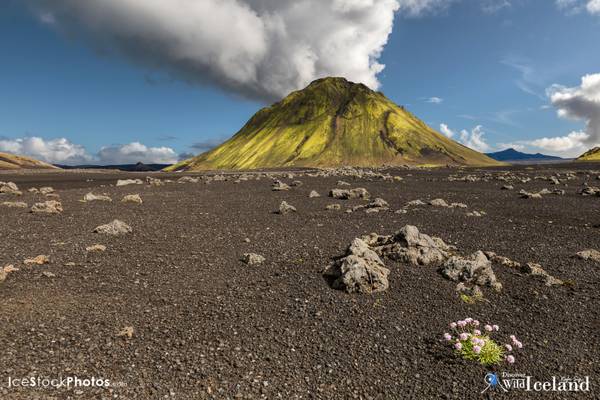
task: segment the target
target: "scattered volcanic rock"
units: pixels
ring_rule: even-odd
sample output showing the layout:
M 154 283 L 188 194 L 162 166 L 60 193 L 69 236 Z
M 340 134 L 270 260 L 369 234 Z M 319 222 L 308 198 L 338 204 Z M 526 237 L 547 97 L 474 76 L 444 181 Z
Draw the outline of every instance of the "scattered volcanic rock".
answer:
M 320 197 L 320 194 L 314 190 L 312 190 L 309 194 L 309 198 L 316 198 Z
M 128 203 L 141 204 L 144 202 L 143 201 L 139 194 L 131 194 L 123 197 L 123 199 L 121 201 L 124 203 Z
M 286 191 L 290 190 L 290 186 L 285 183 L 278 180 L 274 182 L 274 183 L 272 186 L 272 190 L 275 191 Z
M 8 274 L 13 272 L 20 271 L 12 265 L 7 265 L 1 268 L 0 269 L 0 283 L 6 280 Z
M 133 231 L 131 227 L 122 221 L 116 219 L 110 223 L 96 227 L 93 231 L 95 233 L 105 234 L 108 235 L 117 236 L 127 234 Z
M 119 337 L 123 337 L 127 339 L 132 339 L 135 331 L 134 332 L 134 328 L 131 326 L 126 326 L 116 335 Z
M 379 255 L 396 261 L 413 264 L 413 265 L 438 266 L 451 255 L 449 253 L 452 248 L 445 243 L 439 238 L 420 233 L 416 226 L 406 225 L 393 235 L 389 236 L 382 236 L 375 234 L 363 237 L 363 239 Z
M 117 187 L 125 186 L 135 184 L 139 185 L 143 184 L 143 181 L 140 179 L 125 179 L 123 180 L 119 179 L 116 184 Z
M 336 203 L 332 204 L 330 204 L 325 207 L 326 210 L 341 210 L 341 205 Z
M 406 207 L 415 206 L 421 206 L 426 204 L 426 203 L 419 199 L 415 200 L 413 200 L 408 202 L 406 205 Z
M 351 186 L 351 184 L 345 181 L 341 180 L 337 181 L 336 185 L 341 186 Z
M 276 213 L 283 215 L 287 214 L 291 212 L 296 212 L 297 210 L 295 207 L 289 204 L 285 201 L 282 201 Z
M 475 210 L 471 212 L 467 212 L 465 215 L 469 217 L 482 217 L 487 214 L 485 211 L 479 211 Z
M 54 193 L 55 191 L 55 189 L 51 187 L 42 187 L 37 191 L 43 195 L 49 195 Z
M 179 183 L 199 183 L 199 178 L 194 178 L 189 176 L 185 176 L 180 178 L 176 181 Z
M 24 202 L 4 202 L 0 204 L 5 207 L 14 208 L 27 208 L 28 206 L 28 204 Z
M 356 188 L 354 189 L 332 189 L 329 194 L 329 196 L 336 199 L 340 199 L 344 200 L 360 198 L 363 199 L 369 199 L 370 195 L 368 191 L 364 188 Z
M 436 199 L 429 201 L 429 205 L 433 206 L 442 207 L 449 207 L 449 204 L 443 199 L 437 198 L 439 199 Z
M 522 189 L 522 190 L 519 191 L 519 194 L 521 198 L 530 199 L 540 199 L 542 198 L 542 194 L 540 192 L 536 193 L 534 193 L 528 192 Z
M 86 251 L 89 252 L 102 252 L 106 251 L 107 247 L 103 245 L 99 244 L 97 244 L 90 246 L 86 247 Z
M 163 180 L 159 179 L 150 176 L 146 176 L 146 181 L 148 185 L 156 187 L 163 186 L 165 185 L 165 182 Z
M 98 201 L 112 202 L 112 200 L 109 196 L 103 195 L 96 195 L 92 193 L 88 193 L 84 196 L 83 201 L 87 202 Z
M 32 264 L 38 265 L 42 265 L 50 263 L 50 259 L 48 256 L 44 255 L 39 255 L 37 256 L 29 259 L 25 259 L 24 262 L 25 265 L 34 265 Z
M 493 271 L 491 262 L 482 251 L 478 251 L 467 258 L 456 256 L 452 256 L 444 263 L 440 269 L 441 274 L 448 279 L 457 282 L 463 282 L 473 284 L 480 286 L 487 286 L 499 291 L 502 289 L 502 285 L 497 279 Z
M 578 192 L 583 196 L 589 196 L 600 195 L 600 188 L 586 185 Z
M 332 288 L 346 291 L 348 293 L 373 293 L 383 291 L 389 287 L 388 276 L 390 271 L 386 268 L 377 253 L 370 249 L 367 243 L 362 240 L 357 238 L 352 243 L 347 250 L 346 255 L 330 264 L 323 273 L 326 279 L 329 281 Z
M 375 198 L 366 205 L 361 205 L 355 206 L 349 211 L 357 211 L 363 209 L 368 213 L 377 213 L 383 211 L 389 210 L 389 203 L 383 199 L 379 198 Z
M 586 250 L 578 252 L 577 255 L 580 259 L 587 260 L 595 261 L 600 263 L 600 251 L 593 249 L 588 249 L 590 250 Z
M 500 188 L 503 190 L 514 190 L 514 186 L 510 185 L 505 185 Z
M 29 212 L 35 213 L 58 214 L 63 212 L 62 204 L 58 201 L 54 200 L 50 200 L 43 202 L 34 204 Z
M 554 277 L 546 272 L 539 264 L 535 263 L 528 263 L 521 267 L 521 272 L 529 275 L 541 277 L 544 281 L 546 286 L 564 285 L 564 281 Z
M 484 253 L 489 260 L 494 263 L 507 267 L 521 270 L 521 265 L 519 262 L 515 261 L 503 256 L 500 256 L 493 252 L 487 251 L 488 252 L 484 252 Z
M 4 194 L 21 195 L 22 193 L 14 182 L 0 182 L 0 194 Z
M 266 258 L 261 255 L 254 253 L 246 253 L 241 257 L 241 261 L 248 265 L 258 265 L 262 264 L 265 260 L 265 259 Z

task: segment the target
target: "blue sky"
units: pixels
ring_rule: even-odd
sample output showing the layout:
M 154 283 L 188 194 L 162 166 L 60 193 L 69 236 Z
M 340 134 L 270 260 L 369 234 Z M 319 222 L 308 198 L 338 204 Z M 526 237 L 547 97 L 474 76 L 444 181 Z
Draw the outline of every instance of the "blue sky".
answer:
M 357 23 L 374 41 L 388 39 L 378 60 L 385 68 L 381 73 L 353 72 L 372 85 L 371 78 L 379 80 L 381 90 L 394 101 L 405 106 L 431 126 L 479 150 L 492 151 L 511 145 L 527 151 L 574 156 L 594 143 L 600 98 L 594 74 L 600 73 L 600 4 L 594 9 L 594 1 L 542 0 L 455 1 L 423 0 L 423 7 L 414 9 L 415 0 L 394 5 L 395 0 L 385 0 L 395 12 L 391 35 L 375 31 L 373 20 L 389 14 L 363 12 L 372 19 L 340 19 L 337 33 Z M 110 35 L 85 29 L 89 24 L 86 15 L 65 13 L 65 9 L 45 8 L 44 1 L 9 1 L 0 10 L 0 48 L 3 54 L 0 71 L 0 151 L 22 152 L 54 162 L 96 162 L 171 161 L 183 154 L 198 153 L 232 135 L 261 107 L 302 80 L 285 76 L 277 84 L 248 82 L 244 76 L 233 83 L 227 64 L 209 65 L 203 60 L 183 72 L 179 65 L 162 61 L 163 51 L 152 52 L 152 58 L 131 50 L 112 51 L 111 45 L 103 46 Z M 347 42 L 335 56 L 362 65 L 359 56 L 372 50 L 354 49 Z M 273 63 L 262 63 L 256 73 L 268 81 Z M 596 109 L 580 111 L 568 99 L 588 101 Z M 193 49 L 196 57 L 215 58 L 207 48 Z M 223 37 L 224 43 L 244 41 L 245 37 Z M 338 64 L 324 67 L 323 71 L 339 71 Z M 588 89 L 582 86 L 582 77 L 590 75 Z M 149 44 L 162 38 L 150 32 Z M 300 18 L 281 17 L 298 24 Z M 325 50 L 315 56 L 327 58 Z M 60 0 L 68 8 L 70 0 Z M 201 40 L 203 32 L 194 32 Z M 265 50 L 257 45 L 260 55 Z

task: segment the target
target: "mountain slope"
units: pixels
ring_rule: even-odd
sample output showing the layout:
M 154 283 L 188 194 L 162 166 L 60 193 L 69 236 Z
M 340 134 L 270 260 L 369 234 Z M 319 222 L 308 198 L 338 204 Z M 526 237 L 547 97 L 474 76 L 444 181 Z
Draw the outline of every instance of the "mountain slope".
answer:
M 50 164 L 37 160 L 28 157 L 15 155 L 7 153 L 0 152 L 0 170 L 32 169 L 58 169 L 58 168 Z
M 577 158 L 577 160 L 582 161 L 600 161 L 600 147 L 594 147 Z
M 499 165 L 497 161 L 453 141 L 430 128 L 419 119 L 378 92 L 374 92 L 364 85 L 352 83 L 342 78 L 325 78 L 313 82 L 307 88 L 292 93 L 280 102 L 261 110 L 231 139 L 214 149 L 168 168 L 167 170 L 246 169 L 271 167 L 304 166 L 322 167 L 347 165 L 360 166 L 372 166 L 410 164 L 420 164 Z
M 491 153 L 486 153 L 486 155 L 498 161 L 509 162 L 513 161 L 517 162 L 532 161 L 554 161 L 565 160 L 561 157 L 545 155 L 540 153 L 532 154 L 520 152 L 512 148 L 510 148 L 505 150 L 497 152 Z

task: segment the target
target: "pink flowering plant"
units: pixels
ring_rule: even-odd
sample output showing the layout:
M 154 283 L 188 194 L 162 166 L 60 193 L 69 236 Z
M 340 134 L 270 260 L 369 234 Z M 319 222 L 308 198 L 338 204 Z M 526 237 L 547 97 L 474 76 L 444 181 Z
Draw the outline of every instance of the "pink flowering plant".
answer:
M 487 366 L 500 364 L 503 360 L 510 364 L 515 363 L 515 357 L 512 353 L 516 350 L 523 347 L 522 343 L 517 339 L 515 335 L 509 335 L 510 341 L 511 342 L 504 344 L 491 336 L 499 336 L 499 325 L 483 324 L 472 318 L 466 318 L 466 319 L 450 323 L 451 332 L 444 333 L 443 338 L 447 343 L 453 347 L 455 353 L 465 359 L 476 361 Z

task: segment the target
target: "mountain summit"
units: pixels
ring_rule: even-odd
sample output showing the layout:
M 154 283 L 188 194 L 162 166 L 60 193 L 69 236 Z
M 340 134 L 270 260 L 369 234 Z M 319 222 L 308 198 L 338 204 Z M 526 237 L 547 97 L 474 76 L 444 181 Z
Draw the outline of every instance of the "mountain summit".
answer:
M 350 82 L 343 78 L 323 78 L 315 81 L 303 90 L 293 92 L 281 101 L 256 113 L 237 134 L 217 148 L 173 166 L 167 170 L 245 169 L 295 166 L 328 167 L 347 165 L 356 166 L 370 166 L 414 164 L 443 165 L 447 164 L 468 165 L 499 165 L 497 161 L 455 142 L 432 129 L 405 109 L 386 98 L 382 93 L 373 91 L 364 85 Z

